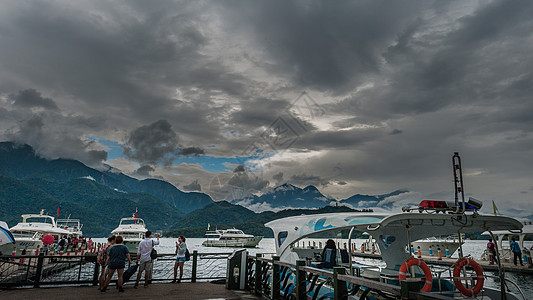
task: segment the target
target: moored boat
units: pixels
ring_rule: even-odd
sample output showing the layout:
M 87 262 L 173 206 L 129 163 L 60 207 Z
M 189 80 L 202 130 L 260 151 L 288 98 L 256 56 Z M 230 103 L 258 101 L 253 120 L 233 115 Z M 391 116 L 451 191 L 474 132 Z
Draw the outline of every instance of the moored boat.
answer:
M 114 229 L 111 233 L 116 236 L 122 236 L 124 239 L 124 243 L 128 248 L 129 252 L 136 252 L 140 241 L 143 239 L 147 230 L 143 219 L 135 217 L 128 218 L 123 218 L 121 219 L 118 227 Z
M 206 240 L 202 244 L 203 246 L 210 247 L 256 247 L 259 243 L 263 237 L 246 234 L 241 230 L 233 228 L 233 229 L 210 231 L 206 231 Z

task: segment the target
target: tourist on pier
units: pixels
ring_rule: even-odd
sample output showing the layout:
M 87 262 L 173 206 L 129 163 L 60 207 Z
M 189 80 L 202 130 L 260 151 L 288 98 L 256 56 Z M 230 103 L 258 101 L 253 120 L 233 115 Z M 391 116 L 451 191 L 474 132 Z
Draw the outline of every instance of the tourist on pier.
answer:
M 487 243 L 487 247 L 489 254 L 489 260 L 491 265 L 494 264 L 495 260 L 496 254 L 495 244 L 493 243 L 492 239 L 489 239 L 489 242 Z
M 88 249 L 92 249 L 93 243 L 93 242 L 92 238 L 89 238 L 88 242 L 87 240 Z
M 512 242 L 510 243 L 510 247 L 514 255 L 514 264 L 516 267 L 517 263 L 517 258 L 519 258 L 519 260 L 522 267 L 523 265 L 521 250 L 519 245 L 516 241 L 515 238 L 512 238 Z
M 107 287 L 108 286 L 115 271 L 117 271 L 118 279 L 117 285 L 120 293 L 124 291 L 122 286 L 123 284 L 123 276 L 125 265 L 126 258 L 131 265 L 131 259 L 128 248 L 123 244 L 123 236 L 117 236 L 115 240 L 115 245 L 110 248 L 107 258 L 108 275 L 107 276 L 104 287 L 101 290 L 101 292 L 105 292 Z
M 186 256 L 187 246 L 185 242 L 185 237 L 180 235 L 176 244 L 176 249 L 175 253 L 176 257 L 176 261 L 174 267 L 174 278 L 172 282 L 172 283 L 176 283 L 177 274 L 177 270 L 179 266 L 180 272 L 180 276 L 177 282 L 181 282 L 183 271 L 184 262 L 186 261 Z
M 113 235 L 107 238 L 107 244 L 101 246 L 99 251 L 98 249 L 97 263 L 100 264 L 101 271 L 99 281 L 100 285 L 99 286 L 100 291 L 104 287 L 105 279 L 107 272 L 107 257 L 109 254 L 109 250 L 115 244 L 115 240 L 116 236 Z
M 62 251 L 64 251 L 65 247 L 67 243 L 67 240 L 65 236 L 63 236 L 62 239 L 59 240 L 58 244 L 60 248 L 59 250 Z
M 138 247 L 136 260 L 136 264 L 139 264 L 139 268 L 136 281 L 134 288 L 138 288 L 138 285 L 143 271 L 145 271 L 145 281 L 144 288 L 148 287 L 148 283 L 150 275 L 152 270 L 153 264 L 151 256 L 152 250 L 155 245 L 159 245 L 159 234 L 157 234 L 157 241 L 153 241 L 151 238 L 152 232 L 148 230 L 145 235 L 145 239 L 140 242 Z

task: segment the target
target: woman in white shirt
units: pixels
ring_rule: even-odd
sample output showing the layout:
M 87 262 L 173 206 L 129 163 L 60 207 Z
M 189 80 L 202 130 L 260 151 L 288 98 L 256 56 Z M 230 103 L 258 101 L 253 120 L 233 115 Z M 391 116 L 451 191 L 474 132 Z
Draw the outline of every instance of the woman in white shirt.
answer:
M 180 275 L 179 280 L 177 280 L 178 284 L 181 280 L 183 275 L 183 269 L 184 263 L 186 260 L 186 256 L 185 254 L 187 250 L 187 246 L 185 242 L 185 237 L 180 235 L 178 239 L 178 242 L 176 242 L 176 249 L 175 253 L 176 257 L 176 261 L 174 267 L 174 279 L 171 283 L 176 283 L 177 271 L 179 265 L 180 271 Z

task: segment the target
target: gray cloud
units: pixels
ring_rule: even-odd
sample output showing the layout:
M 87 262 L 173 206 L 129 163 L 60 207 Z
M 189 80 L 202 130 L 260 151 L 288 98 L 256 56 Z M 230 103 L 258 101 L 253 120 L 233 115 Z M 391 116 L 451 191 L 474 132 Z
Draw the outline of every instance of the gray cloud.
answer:
M 179 155 L 188 156 L 188 155 L 192 155 L 197 156 L 205 154 L 205 150 L 201 148 L 197 147 L 187 147 L 189 148 L 184 148 L 179 151 Z
M 124 145 L 129 159 L 152 166 L 172 182 L 197 182 L 207 188 L 215 176 L 224 176 L 227 184 L 234 172 L 211 172 L 195 164 L 169 165 L 175 155 L 201 155 L 209 148 L 209 155 L 220 158 L 257 156 L 262 174 L 242 172 L 248 179 L 233 179 L 234 188 L 260 192 L 267 181 L 260 176 L 302 185 L 322 183 L 321 190 L 340 199 L 355 193 L 378 194 L 402 187 L 421 195 L 448 195 L 449 155 L 458 150 L 469 167 L 467 186 L 477 199 L 513 199 L 513 205 L 527 211 L 531 193 L 519 193 L 530 189 L 533 160 L 533 101 L 532 23 L 533 3 L 524 1 L 436 1 L 391 3 L 387 1 L 332 2 L 240 1 L 215 3 L 167 1 L 150 2 L 74 2 L 60 1 L 4 2 L 0 14 L 0 120 L 1 138 L 30 144 L 47 157 L 69 157 L 94 165 L 106 157 L 106 146 L 89 140 L 101 137 Z M 305 90 L 320 106 L 320 114 L 294 117 L 285 109 Z M 293 131 L 294 143 L 277 144 L 284 133 L 275 130 L 281 119 Z M 123 159 L 123 166 L 135 165 Z M 256 146 L 265 152 L 253 152 Z
M 124 146 L 124 154 L 128 157 L 142 163 L 155 164 L 162 162 L 166 162 L 173 159 L 169 155 L 173 155 L 177 152 L 178 142 L 178 135 L 173 131 L 172 126 L 167 120 L 160 120 L 151 124 L 139 127 L 131 132 L 125 145 Z
M 10 99 L 14 102 L 13 104 L 14 106 L 23 107 L 29 107 L 27 108 L 37 107 L 54 110 L 58 110 L 59 109 L 55 102 L 51 99 L 42 97 L 40 93 L 33 89 L 25 89 L 27 90 L 22 90 L 18 92 L 18 94 L 11 95 Z
M 184 185 L 183 188 L 184 190 L 189 191 L 200 191 L 202 190 L 201 186 L 198 181 L 199 180 L 194 180 L 194 181 L 187 185 Z
M 316 185 L 326 185 L 330 183 L 330 181 L 321 177 L 317 175 L 311 175 L 304 173 L 300 173 L 302 174 L 298 174 L 292 175 L 289 181 L 290 182 L 296 185 L 307 185 L 311 184 Z
M 155 170 L 152 166 L 146 165 L 144 165 L 140 167 L 133 173 L 136 175 L 142 176 L 144 177 L 148 177 L 152 175 L 150 173 L 155 171 Z

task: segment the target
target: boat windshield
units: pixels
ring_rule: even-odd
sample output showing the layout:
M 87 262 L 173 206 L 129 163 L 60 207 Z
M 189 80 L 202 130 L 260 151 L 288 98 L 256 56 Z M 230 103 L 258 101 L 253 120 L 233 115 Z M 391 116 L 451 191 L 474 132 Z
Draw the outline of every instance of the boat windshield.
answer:
M 127 218 L 129 219 L 122 219 L 120 223 L 120 225 L 144 225 L 144 221 L 141 219 L 131 218 Z
M 27 223 L 45 223 L 53 225 L 53 221 L 52 218 L 48 217 L 29 217 L 24 221 Z

